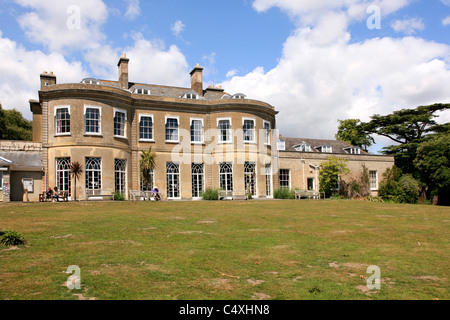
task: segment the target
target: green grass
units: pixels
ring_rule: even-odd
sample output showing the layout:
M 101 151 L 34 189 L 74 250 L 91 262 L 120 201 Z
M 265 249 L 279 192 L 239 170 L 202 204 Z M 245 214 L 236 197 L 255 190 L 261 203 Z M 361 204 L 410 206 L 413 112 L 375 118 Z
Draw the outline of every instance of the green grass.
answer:
M 0 229 L 19 231 L 28 242 L 15 250 L 0 245 L 0 299 L 65 299 L 94 298 L 99 299 L 200 300 L 235 299 L 244 300 L 259 299 L 296 300 L 319 299 L 450 299 L 449 254 L 450 208 L 421 205 L 404 205 L 355 201 L 273 200 L 275 201 L 124 202 L 17 204 L 0 205 Z M 381 271 L 381 289 L 365 292 L 368 265 L 378 265 Z M 71 264 L 81 268 L 81 290 L 69 290 L 65 285 L 68 275 L 64 272 Z

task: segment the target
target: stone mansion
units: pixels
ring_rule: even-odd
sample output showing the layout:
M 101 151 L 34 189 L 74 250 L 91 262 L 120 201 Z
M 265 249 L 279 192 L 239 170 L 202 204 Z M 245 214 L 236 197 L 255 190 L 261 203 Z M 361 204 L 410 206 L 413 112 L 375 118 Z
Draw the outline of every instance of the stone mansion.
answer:
M 272 198 L 275 189 L 280 187 L 319 190 L 318 170 L 321 163 L 333 155 L 346 159 L 352 174 L 360 173 L 363 163 L 370 171 L 371 189 L 376 195 L 381 174 L 395 163 L 392 157 L 371 154 L 340 141 L 294 138 L 286 138 L 279 135 L 276 119 L 278 112 L 271 104 L 247 98 L 243 93 L 228 93 L 221 87 L 203 87 L 202 68 L 197 64 L 190 73 L 191 87 L 185 88 L 130 82 L 128 69 L 129 60 L 124 54 L 118 62 L 118 79 L 114 81 L 89 78 L 77 83 L 58 84 L 56 74 L 44 72 L 40 77 L 39 100 L 30 100 L 30 108 L 33 114 L 33 142 L 0 141 L 0 201 L 39 201 L 39 195 L 48 188 L 56 186 L 73 197 L 75 185 L 70 175 L 70 163 L 77 162 L 83 165 L 83 172 L 76 184 L 77 199 L 84 200 L 87 190 L 122 192 L 128 200 L 131 190 L 144 190 L 148 187 L 141 181 L 139 162 L 142 151 L 151 148 L 156 157 L 156 165 L 151 175 L 153 180 L 149 189 L 157 185 L 164 199 L 173 200 L 200 199 L 203 191 L 208 188 L 228 190 L 236 198 L 250 194 L 255 198 Z

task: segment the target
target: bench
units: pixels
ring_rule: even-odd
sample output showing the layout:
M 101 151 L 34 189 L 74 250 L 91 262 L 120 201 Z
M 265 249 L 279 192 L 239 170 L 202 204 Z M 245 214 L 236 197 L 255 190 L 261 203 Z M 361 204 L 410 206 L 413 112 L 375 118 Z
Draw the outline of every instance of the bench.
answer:
M 219 190 L 218 193 L 218 199 L 221 200 L 226 200 L 233 199 L 233 193 L 232 191 L 224 190 Z
M 309 190 L 308 191 L 304 190 L 295 190 L 295 199 L 307 198 L 308 199 L 320 199 L 320 193 L 315 191 Z
M 146 200 L 146 195 L 143 191 L 135 190 L 130 190 L 129 193 L 129 198 L 131 201 L 142 200 Z
M 108 198 L 110 197 L 114 202 L 114 191 L 110 190 L 86 190 L 86 201 L 93 198 L 96 199 L 102 198 L 100 199 Z
M 41 193 L 43 194 L 39 194 L 39 202 L 52 202 L 54 199 L 55 194 L 54 194 L 49 198 L 47 197 L 47 193 L 45 192 Z M 57 193 L 58 197 L 58 202 L 60 198 L 61 199 L 65 202 L 68 202 L 68 199 L 69 195 L 67 191 L 62 191 Z

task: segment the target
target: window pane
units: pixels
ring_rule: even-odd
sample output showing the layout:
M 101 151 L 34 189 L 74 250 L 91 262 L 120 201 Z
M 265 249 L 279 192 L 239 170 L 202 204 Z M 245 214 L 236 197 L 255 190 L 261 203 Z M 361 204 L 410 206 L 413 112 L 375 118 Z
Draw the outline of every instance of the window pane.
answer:
M 243 131 L 244 141 L 254 141 L 254 121 L 252 120 L 244 120 Z
M 70 116 L 68 108 L 61 108 L 56 110 L 56 133 L 60 134 L 63 133 L 70 133 Z
M 230 120 L 220 120 L 219 123 L 218 127 L 219 131 L 219 141 L 222 142 L 230 142 L 231 140 L 231 129 Z
M 87 190 L 101 190 L 101 158 L 86 158 L 85 162 L 85 166 L 86 184 L 85 186 Z
M 122 193 L 125 193 L 126 187 L 126 160 L 116 159 L 115 160 L 115 191 Z
M 71 162 L 70 158 L 59 158 L 57 159 L 56 160 L 56 176 L 57 188 L 61 191 L 65 191 L 69 193 L 69 197 L 71 194 L 71 181 L 70 170 Z
M 288 169 L 280 169 L 279 176 L 280 183 L 280 187 L 285 188 L 289 188 L 290 186 L 290 170 Z
M 167 119 L 166 126 L 166 141 L 178 141 L 178 120 L 173 118 L 169 118 L 171 119 Z
M 85 132 L 88 133 L 100 133 L 100 120 L 99 122 L 100 116 L 99 111 L 98 109 L 88 108 L 87 110 L 86 108 L 85 123 Z
M 152 118 L 150 117 L 141 117 L 139 131 L 140 129 L 140 139 L 145 139 L 152 140 L 153 138 L 153 127 Z
M 203 130 L 202 121 L 200 120 L 192 120 L 191 129 L 191 141 L 194 142 L 202 142 L 203 140 L 202 135 L 203 137 Z
M 125 135 L 125 127 L 126 117 L 125 113 L 116 111 L 115 113 L 114 122 L 114 135 L 124 137 Z

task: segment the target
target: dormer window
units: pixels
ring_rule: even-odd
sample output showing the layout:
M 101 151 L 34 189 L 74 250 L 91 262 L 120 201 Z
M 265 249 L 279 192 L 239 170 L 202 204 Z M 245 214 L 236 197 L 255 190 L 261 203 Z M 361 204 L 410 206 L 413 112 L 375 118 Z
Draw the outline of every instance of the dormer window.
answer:
M 198 99 L 198 94 L 191 92 L 187 92 L 189 93 L 185 93 L 182 98 L 188 99 L 192 99 L 194 100 Z
M 83 79 L 82 82 L 84 84 L 88 84 L 99 85 L 100 83 L 97 79 L 89 78 L 85 78 L 87 79 Z
M 286 143 L 284 139 L 278 139 L 277 144 L 277 150 L 280 151 L 285 151 L 286 149 Z
M 328 145 L 322 145 L 324 146 L 320 146 L 316 148 L 317 150 L 318 151 L 324 153 L 332 153 L 332 147 Z
M 361 154 L 361 149 L 358 147 L 349 147 L 351 148 L 346 148 L 344 149 L 347 153 L 352 154 Z
M 311 152 L 311 146 L 308 144 L 305 143 L 298 145 L 294 147 L 296 151 L 301 152 Z
M 147 88 L 135 88 L 133 92 L 135 94 L 150 95 L 150 90 Z
M 230 98 L 235 99 L 245 99 L 246 97 L 247 96 L 241 93 L 236 93 L 238 94 L 235 94 Z

